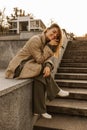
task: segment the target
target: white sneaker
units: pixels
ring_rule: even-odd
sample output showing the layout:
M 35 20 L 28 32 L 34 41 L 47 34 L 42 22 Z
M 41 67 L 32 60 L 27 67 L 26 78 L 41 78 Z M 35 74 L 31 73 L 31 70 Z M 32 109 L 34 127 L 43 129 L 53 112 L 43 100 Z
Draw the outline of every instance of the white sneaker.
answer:
M 69 96 L 69 92 L 61 89 L 58 93 L 58 96 L 62 97 L 66 97 Z
M 41 113 L 41 116 L 48 119 L 52 119 L 52 115 L 51 115 L 47 113 L 43 113 L 42 115 Z

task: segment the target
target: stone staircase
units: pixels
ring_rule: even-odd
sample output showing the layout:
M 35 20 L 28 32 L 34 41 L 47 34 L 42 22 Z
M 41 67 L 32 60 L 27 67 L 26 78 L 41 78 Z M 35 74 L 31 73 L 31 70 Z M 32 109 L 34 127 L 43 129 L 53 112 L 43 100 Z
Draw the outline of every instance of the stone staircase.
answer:
M 59 67 L 56 74 L 55 75 L 55 80 L 61 88 L 70 92 L 70 96 L 66 98 L 62 98 L 58 97 L 54 99 L 56 100 L 50 101 L 52 102 L 47 101 L 47 111 L 53 115 L 53 119 L 49 120 L 43 118 L 39 118 L 36 122 L 33 128 L 33 130 L 87 130 L 87 41 L 81 41 L 77 40 L 77 41 L 68 42 L 67 48 L 66 49 Z

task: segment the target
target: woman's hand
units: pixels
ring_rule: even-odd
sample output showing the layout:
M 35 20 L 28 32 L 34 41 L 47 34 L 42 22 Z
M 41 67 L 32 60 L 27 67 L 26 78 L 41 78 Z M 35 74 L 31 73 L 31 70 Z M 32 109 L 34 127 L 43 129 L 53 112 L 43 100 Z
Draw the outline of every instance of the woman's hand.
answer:
M 58 39 L 54 39 L 52 40 L 48 43 L 52 46 L 58 46 L 58 42 L 59 44 Z
M 57 39 L 55 39 L 51 40 L 48 44 L 49 48 L 54 52 L 56 52 L 57 49 L 59 45 L 59 43 Z
M 46 66 L 43 71 L 43 75 L 44 73 L 43 77 L 48 77 L 51 73 L 51 71 L 49 67 L 47 66 Z

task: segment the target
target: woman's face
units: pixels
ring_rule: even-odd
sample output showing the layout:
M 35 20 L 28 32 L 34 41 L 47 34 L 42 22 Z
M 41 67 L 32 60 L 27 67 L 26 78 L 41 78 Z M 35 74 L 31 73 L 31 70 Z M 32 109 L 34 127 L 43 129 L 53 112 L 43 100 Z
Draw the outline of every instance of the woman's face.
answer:
M 57 38 L 58 34 L 58 28 L 54 27 L 55 28 L 48 29 L 46 33 L 46 37 L 48 40 L 52 40 Z

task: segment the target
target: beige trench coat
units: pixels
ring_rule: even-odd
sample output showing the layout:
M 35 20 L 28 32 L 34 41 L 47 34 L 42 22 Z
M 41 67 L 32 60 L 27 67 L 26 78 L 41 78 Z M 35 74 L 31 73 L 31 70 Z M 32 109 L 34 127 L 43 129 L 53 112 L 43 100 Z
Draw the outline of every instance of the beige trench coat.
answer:
M 15 69 L 19 66 L 22 61 L 30 57 L 30 56 L 34 57 L 32 59 L 26 62 L 18 78 L 31 78 L 33 74 L 33 78 L 34 77 L 34 73 L 36 70 L 39 74 L 39 72 L 41 69 L 41 64 L 42 64 L 48 60 L 48 58 L 50 63 L 51 63 L 53 62 L 49 59 L 52 55 L 53 57 L 53 53 L 51 49 L 46 45 L 45 44 L 46 42 L 45 35 L 43 32 L 42 34 L 36 35 L 29 39 L 24 46 L 16 55 L 10 62 L 6 70 L 5 75 L 6 78 L 13 78 L 14 76 Z M 39 64 L 36 64 L 37 63 Z

